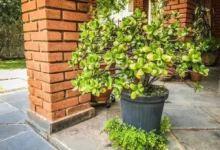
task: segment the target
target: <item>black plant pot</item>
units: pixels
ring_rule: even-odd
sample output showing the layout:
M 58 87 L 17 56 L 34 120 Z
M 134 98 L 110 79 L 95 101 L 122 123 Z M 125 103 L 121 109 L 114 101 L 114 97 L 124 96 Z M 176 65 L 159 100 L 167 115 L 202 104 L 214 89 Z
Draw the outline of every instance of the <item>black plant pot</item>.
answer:
M 165 101 L 168 97 L 169 93 L 170 92 L 166 89 L 165 95 L 163 96 L 146 97 L 146 96 L 141 97 L 137 97 L 137 98 L 133 100 L 130 98 L 130 94 L 124 93 L 121 94 L 121 98 L 122 116 L 123 122 L 136 127 L 136 128 L 140 128 L 148 132 L 154 129 L 158 130 L 160 126 L 161 119 Z

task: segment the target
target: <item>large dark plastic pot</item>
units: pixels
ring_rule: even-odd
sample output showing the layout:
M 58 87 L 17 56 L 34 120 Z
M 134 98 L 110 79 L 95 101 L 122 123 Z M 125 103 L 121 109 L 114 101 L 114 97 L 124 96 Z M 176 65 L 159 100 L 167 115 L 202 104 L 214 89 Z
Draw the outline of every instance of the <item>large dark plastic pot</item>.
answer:
M 133 100 L 130 98 L 130 94 L 126 93 L 122 93 L 121 96 L 121 100 L 122 116 L 123 122 L 136 127 L 136 128 L 140 128 L 148 132 L 154 129 L 158 130 L 160 126 L 161 119 L 165 101 L 168 98 L 169 92 L 166 88 L 165 90 L 167 90 L 166 94 L 163 96 L 146 97 L 146 96 L 141 97 L 137 97 L 137 98 Z

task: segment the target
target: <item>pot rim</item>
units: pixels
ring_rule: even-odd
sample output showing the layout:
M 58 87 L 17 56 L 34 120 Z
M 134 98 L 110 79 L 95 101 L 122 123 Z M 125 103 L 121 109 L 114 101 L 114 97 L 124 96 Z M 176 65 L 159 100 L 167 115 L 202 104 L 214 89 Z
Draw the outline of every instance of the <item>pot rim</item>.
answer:
M 166 88 L 163 89 L 167 92 L 166 93 L 165 95 L 155 96 L 137 96 L 135 100 L 134 98 L 134 100 L 130 98 L 130 93 L 122 92 L 121 95 L 121 100 L 125 100 L 133 103 L 146 103 L 151 104 L 160 103 L 164 103 L 167 99 L 169 95 L 169 90 Z

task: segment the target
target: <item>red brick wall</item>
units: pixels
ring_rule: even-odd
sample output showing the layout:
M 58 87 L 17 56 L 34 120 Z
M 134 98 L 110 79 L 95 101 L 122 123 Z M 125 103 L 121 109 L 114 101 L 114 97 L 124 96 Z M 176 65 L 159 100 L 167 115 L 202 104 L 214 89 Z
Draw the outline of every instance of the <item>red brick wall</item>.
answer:
M 89 102 L 91 97 L 90 94 L 85 95 L 81 95 L 81 93 L 76 91 L 72 91 L 73 86 L 71 84 L 70 80 L 77 77 L 78 72 L 68 66 L 67 61 L 71 59 L 71 52 L 76 49 L 78 42 L 78 38 L 80 30 L 79 25 L 84 22 L 90 19 L 87 13 L 89 8 L 88 1 L 86 0 L 74 0 L 70 1 L 64 0 L 21 0 L 22 4 L 23 19 L 24 25 L 23 25 L 25 45 L 25 55 L 27 60 L 26 64 L 27 68 L 27 73 L 29 77 L 28 81 L 30 96 L 29 95 L 30 103 L 30 109 L 35 112 L 48 119 L 53 121 L 64 117 L 87 109 L 91 109 Z

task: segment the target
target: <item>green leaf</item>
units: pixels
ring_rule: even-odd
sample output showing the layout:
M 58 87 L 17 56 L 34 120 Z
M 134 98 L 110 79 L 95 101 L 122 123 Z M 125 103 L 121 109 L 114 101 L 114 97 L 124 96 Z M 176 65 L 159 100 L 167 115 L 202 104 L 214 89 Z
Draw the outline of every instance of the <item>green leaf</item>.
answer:
M 131 94 L 131 99 L 135 99 L 137 95 L 135 94 L 137 93 L 133 92 Z

